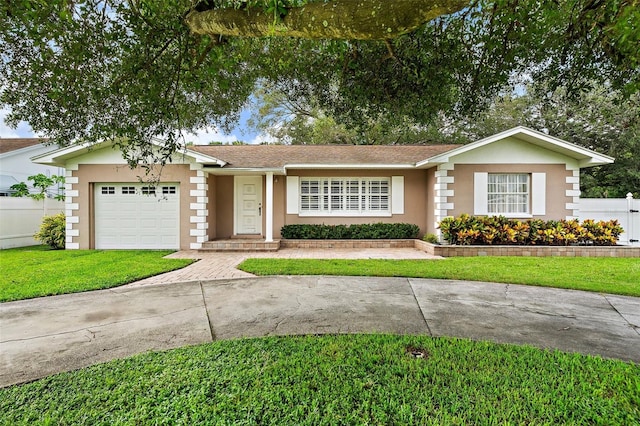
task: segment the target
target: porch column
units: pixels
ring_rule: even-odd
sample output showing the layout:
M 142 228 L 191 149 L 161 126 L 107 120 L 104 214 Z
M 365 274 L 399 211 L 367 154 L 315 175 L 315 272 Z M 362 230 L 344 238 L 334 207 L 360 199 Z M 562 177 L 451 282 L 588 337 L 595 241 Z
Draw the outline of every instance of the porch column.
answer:
M 266 190 L 265 227 L 266 225 L 265 234 L 265 242 L 273 242 L 273 172 L 266 172 Z

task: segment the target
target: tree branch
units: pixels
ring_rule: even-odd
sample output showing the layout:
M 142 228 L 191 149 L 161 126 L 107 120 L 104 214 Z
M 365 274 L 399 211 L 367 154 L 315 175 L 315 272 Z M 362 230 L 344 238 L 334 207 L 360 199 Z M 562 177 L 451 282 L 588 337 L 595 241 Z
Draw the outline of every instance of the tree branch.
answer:
M 200 11 L 192 10 L 185 18 L 187 25 L 193 33 L 203 35 L 221 35 L 243 37 L 258 37 L 281 36 L 314 39 L 375 40 L 391 39 L 413 31 L 434 18 L 461 10 L 469 5 L 470 0 L 333 0 L 326 2 L 322 1 L 310 2 L 303 6 L 290 8 L 280 22 L 274 24 L 273 14 L 256 7 L 252 7 L 242 10 L 229 8 Z

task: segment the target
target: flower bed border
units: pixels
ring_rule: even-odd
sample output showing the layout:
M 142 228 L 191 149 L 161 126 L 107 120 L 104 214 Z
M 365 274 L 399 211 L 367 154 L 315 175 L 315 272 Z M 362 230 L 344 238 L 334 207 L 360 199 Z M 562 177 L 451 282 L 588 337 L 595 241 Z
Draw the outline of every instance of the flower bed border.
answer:
M 617 257 L 640 258 L 640 246 L 520 246 L 516 245 L 496 246 L 472 246 L 438 245 L 429 243 L 421 240 L 403 239 L 346 240 L 315 240 L 281 239 L 279 248 L 314 249 L 346 249 L 353 248 L 357 249 L 372 248 L 414 248 L 435 256 L 448 257 L 502 256 L 545 257 Z
M 450 257 L 500 256 L 545 257 L 611 257 L 640 258 L 640 247 L 636 246 L 525 246 L 512 245 L 492 246 L 485 245 L 481 246 L 437 245 L 418 240 L 416 240 L 415 247 L 435 256 Z
M 415 241 L 421 240 L 407 239 L 326 239 L 322 240 L 318 239 L 280 239 L 280 248 L 313 249 L 340 249 L 355 248 L 359 249 L 368 248 L 416 248 Z

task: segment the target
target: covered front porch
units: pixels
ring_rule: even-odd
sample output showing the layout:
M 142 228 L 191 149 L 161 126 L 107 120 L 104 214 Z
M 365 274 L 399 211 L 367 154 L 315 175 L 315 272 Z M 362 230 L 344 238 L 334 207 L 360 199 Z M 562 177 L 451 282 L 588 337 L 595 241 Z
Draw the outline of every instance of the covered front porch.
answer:
M 274 176 L 274 172 L 245 171 L 240 173 L 226 173 L 222 170 L 206 170 L 206 191 L 202 200 L 206 204 L 205 217 L 193 219 L 205 221 L 207 229 L 206 237 L 195 249 L 206 251 L 274 251 L 279 249 L 279 231 L 283 224 L 282 209 L 277 210 L 275 205 L 283 202 L 284 193 L 283 176 Z

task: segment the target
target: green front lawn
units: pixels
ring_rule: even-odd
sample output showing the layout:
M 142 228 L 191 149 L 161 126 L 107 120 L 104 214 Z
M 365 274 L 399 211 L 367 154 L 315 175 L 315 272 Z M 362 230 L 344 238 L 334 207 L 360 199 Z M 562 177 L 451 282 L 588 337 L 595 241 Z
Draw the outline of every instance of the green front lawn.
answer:
M 420 336 L 358 335 L 283 337 L 222 341 L 160 353 L 149 353 L 50 377 L 31 383 L 0 390 L 0 424 L 15 425 L 50 424 L 99 425 L 138 424 L 170 424 L 211 425 L 215 424 L 332 425 L 396 424 L 402 425 L 595 424 L 626 425 L 640 424 L 640 366 L 613 360 L 493 343 Z M 422 358 L 414 357 L 411 352 L 422 354 Z
M 586 258 L 548 257 L 544 258 L 526 257 L 459 257 L 439 260 L 386 260 L 376 259 L 356 260 L 334 259 L 319 260 L 303 259 L 248 259 L 239 265 L 239 269 L 258 275 L 335 275 L 358 276 L 386 276 L 480 281 L 531 285 L 601 292 L 624 295 L 640 296 L 640 258 Z
M 189 259 L 163 259 L 172 251 L 154 251 L 142 250 L 124 251 L 78 250 L 51 250 L 44 246 L 37 246 L 17 249 L 0 250 L 0 302 L 44 296 L 79 292 L 114 287 L 155 275 L 181 268 L 193 262 Z

